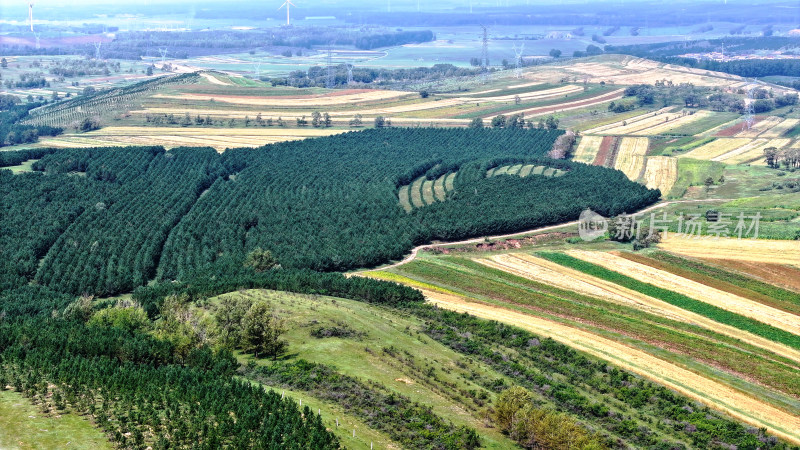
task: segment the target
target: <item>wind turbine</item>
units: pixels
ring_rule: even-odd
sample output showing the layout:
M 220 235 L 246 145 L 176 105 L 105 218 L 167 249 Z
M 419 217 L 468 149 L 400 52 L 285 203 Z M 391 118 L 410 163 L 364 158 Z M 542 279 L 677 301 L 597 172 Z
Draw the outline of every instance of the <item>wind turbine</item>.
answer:
M 285 0 L 285 2 L 277 9 L 279 10 L 285 6 L 287 11 L 287 21 L 286 25 L 290 27 L 290 6 L 296 6 L 290 1 L 292 0 Z
M 33 15 L 32 11 L 33 11 L 34 2 L 29 2 L 29 21 L 30 29 L 34 36 L 36 41 L 36 49 L 40 49 L 40 37 L 41 33 L 38 33 L 34 31 L 33 22 Z

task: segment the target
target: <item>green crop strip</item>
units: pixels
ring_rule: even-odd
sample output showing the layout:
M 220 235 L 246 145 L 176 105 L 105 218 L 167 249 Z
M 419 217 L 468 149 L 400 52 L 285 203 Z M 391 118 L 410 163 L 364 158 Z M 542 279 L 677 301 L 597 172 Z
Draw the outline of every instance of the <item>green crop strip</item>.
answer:
M 729 325 L 767 339 L 787 345 L 793 348 L 800 349 L 800 337 L 788 332 L 766 324 L 668 290 L 638 280 L 562 253 L 543 253 L 536 254 L 550 261 L 617 284 L 709 318 L 723 324 Z

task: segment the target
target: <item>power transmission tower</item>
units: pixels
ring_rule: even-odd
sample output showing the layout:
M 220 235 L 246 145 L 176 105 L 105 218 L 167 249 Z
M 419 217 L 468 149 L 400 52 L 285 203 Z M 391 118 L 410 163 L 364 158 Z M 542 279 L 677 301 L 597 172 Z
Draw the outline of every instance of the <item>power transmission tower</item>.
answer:
M 482 41 L 481 66 L 481 70 L 484 83 L 488 77 L 488 68 L 489 64 L 488 53 L 488 44 L 489 40 L 488 33 L 488 28 L 482 25 Z
M 515 43 L 513 47 L 515 54 L 515 78 L 522 78 L 522 54 L 524 50 L 524 44 L 523 42 L 518 50 Z
M 352 72 L 354 67 L 352 64 L 348 63 L 346 67 L 347 67 L 347 84 L 352 86 L 353 82 L 353 76 Z
M 95 50 L 96 48 L 95 58 L 99 60 L 100 58 L 100 53 L 102 42 L 95 42 L 94 44 Z
M 168 49 L 166 48 L 159 48 L 159 51 L 161 55 L 161 59 L 162 65 L 162 67 L 165 61 L 165 58 L 168 52 Z
M 332 62 L 332 48 L 333 47 L 329 46 L 327 52 L 327 72 L 326 87 L 331 90 L 334 86 L 335 79 L 334 78 L 334 70 Z
M 254 66 L 256 77 L 257 78 L 261 77 L 260 76 L 260 72 L 261 62 L 256 62 L 255 64 L 254 62 Z
M 755 114 L 754 109 L 755 92 L 757 85 L 753 80 L 747 88 L 747 101 L 746 105 L 747 109 L 744 119 L 743 129 L 750 130 L 754 124 L 755 119 L 754 114 Z

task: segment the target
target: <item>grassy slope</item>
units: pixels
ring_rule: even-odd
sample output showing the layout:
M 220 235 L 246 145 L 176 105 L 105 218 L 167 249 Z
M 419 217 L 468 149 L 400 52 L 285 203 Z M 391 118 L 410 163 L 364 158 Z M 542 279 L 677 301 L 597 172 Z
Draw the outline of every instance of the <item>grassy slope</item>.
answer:
M 101 431 L 93 427 L 89 421 L 73 414 L 66 414 L 49 417 L 44 415 L 26 399 L 20 394 L 9 391 L 0 391 L 0 448 L 5 450 L 16 449 L 54 449 L 58 448 L 81 449 L 109 449 L 114 448 L 103 435 Z
M 519 310 L 523 312 L 572 325 L 621 341 L 730 385 L 786 408 L 800 408 L 800 403 L 788 397 L 799 393 L 800 386 L 793 377 L 794 367 L 789 361 L 778 362 L 774 354 L 711 331 L 628 307 L 565 291 L 463 259 L 447 256 L 428 258 L 407 264 L 393 270 L 413 279 L 399 279 L 402 283 L 425 289 L 435 289 L 442 292 L 468 296 L 487 303 Z M 758 360 L 759 364 L 753 364 L 754 358 Z M 763 388 L 770 385 L 775 390 Z
M 483 393 L 491 399 L 494 394 L 470 380 L 474 373 L 479 376 L 494 379 L 505 378 L 481 364 L 469 360 L 418 332 L 422 324 L 420 320 L 410 316 L 401 316 L 397 312 L 355 301 L 267 291 L 243 291 L 224 295 L 232 296 L 245 295 L 270 301 L 278 316 L 285 319 L 289 330 L 285 337 L 289 344 L 288 360 L 303 359 L 333 366 L 341 373 L 378 383 L 423 404 L 431 406 L 436 413 L 458 425 L 467 425 L 477 429 L 487 448 L 512 448 L 514 444 L 494 429 L 486 428 L 478 417 L 482 406 L 461 393 L 470 390 Z M 316 338 L 309 335 L 314 328 L 331 326 L 342 324 L 367 335 L 360 338 Z M 357 438 L 363 426 L 356 418 L 344 416 L 338 406 L 311 399 L 307 394 L 300 394 L 298 398 L 309 398 L 310 405 L 337 412 L 341 423 L 345 420 L 357 426 Z M 341 436 L 352 432 L 353 425 L 343 426 L 335 432 Z M 375 444 L 389 440 L 385 435 L 373 432 Z M 382 349 L 393 347 L 399 357 L 393 357 Z M 325 424 L 335 423 L 334 418 L 323 413 Z M 268 360 L 258 360 L 256 364 L 269 364 Z M 242 356 L 243 362 L 253 358 Z M 357 439 L 367 446 L 368 442 Z

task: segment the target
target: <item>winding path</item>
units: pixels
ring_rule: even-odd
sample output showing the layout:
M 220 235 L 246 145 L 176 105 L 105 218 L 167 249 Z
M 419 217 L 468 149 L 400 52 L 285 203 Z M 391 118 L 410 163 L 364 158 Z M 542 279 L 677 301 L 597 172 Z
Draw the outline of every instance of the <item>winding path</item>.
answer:
M 521 237 L 530 234 L 550 231 L 562 228 L 567 226 L 578 225 L 580 221 L 576 220 L 575 221 L 535 228 L 530 230 L 507 234 L 483 237 L 472 238 L 464 240 L 426 244 L 418 246 L 412 249 L 409 255 L 402 260 L 398 262 L 372 269 L 364 270 L 356 273 L 362 273 L 385 270 L 401 266 L 414 260 L 420 251 L 432 248 L 479 243 L 489 240 L 505 239 L 515 237 Z M 695 200 L 681 200 L 662 202 L 654 204 L 630 215 L 635 215 L 647 213 L 674 204 L 726 201 L 730 201 L 730 199 L 697 199 Z

